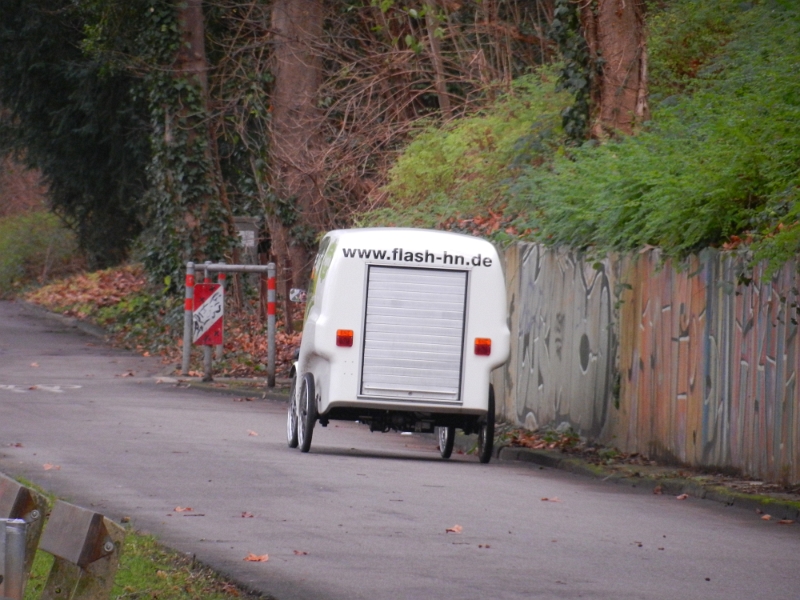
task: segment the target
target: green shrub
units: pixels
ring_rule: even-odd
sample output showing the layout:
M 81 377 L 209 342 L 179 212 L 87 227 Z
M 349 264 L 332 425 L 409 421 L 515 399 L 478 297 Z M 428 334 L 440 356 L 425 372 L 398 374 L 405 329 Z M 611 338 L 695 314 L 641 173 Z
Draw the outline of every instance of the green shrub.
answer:
M 717 1 L 720 10 L 740 11 L 726 22 L 739 29 L 718 55 L 699 71 L 686 96 L 674 96 L 653 108 L 653 118 L 647 130 L 635 137 L 597 147 L 587 146 L 557 158 L 548 169 L 529 169 L 511 190 L 516 208 L 526 214 L 519 225 L 533 229 L 533 238 L 549 243 L 608 250 L 634 250 L 647 245 L 660 246 L 666 255 L 681 256 L 709 245 L 719 245 L 747 231 L 761 229 L 760 255 L 779 261 L 797 251 L 789 238 L 800 236 L 793 226 L 797 218 L 796 204 L 800 180 L 800 80 L 796 75 L 796 65 L 800 63 L 800 11 L 790 3 L 751 7 Z M 695 1 L 676 2 L 670 9 L 686 17 Z M 771 235 L 782 222 L 779 238 Z
M 388 194 L 388 207 L 363 215 L 360 224 L 435 227 L 451 216 L 481 212 L 499 205 L 505 198 L 504 190 L 521 160 L 536 160 L 536 156 L 558 145 L 561 134 L 559 113 L 569 102 L 568 94 L 555 92 L 556 76 L 550 70 L 542 69 L 536 73 L 518 79 L 509 94 L 503 96 L 492 106 L 479 114 L 454 121 L 442 127 L 430 126 L 419 133 L 406 149 L 390 173 L 390 180 L 384 191 Z
M 76 242 L 72 233 L 61 225 L 57 217 L 51 213 L 42 211 L 34 211 L 7 217 L 0 219 L 0 297 L 9 297 L 24 286 L 36 282 L 41 283 L 51 278 L 61 276 L 73 271 L 80 265 Z

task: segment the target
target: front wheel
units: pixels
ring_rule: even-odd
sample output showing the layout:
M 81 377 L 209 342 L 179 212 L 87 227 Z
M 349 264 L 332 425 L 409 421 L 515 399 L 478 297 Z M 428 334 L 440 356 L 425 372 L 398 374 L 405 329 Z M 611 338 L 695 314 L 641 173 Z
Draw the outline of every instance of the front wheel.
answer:
M 447 426 L 443 427 L 437 427 L 437 431 L 440 451 L 442 459 L 449 459 L 453 450 L 455 434 L 455 427 L 451 426 Z
M 490 384 L 489 388 L 488 409 L 485 420 L 481 422 L 478 437 L 478 455 L 480 463 L 487 463 L 491 460 L 493 447 L 495 418 L 495 399 L 493 386 Z
M 313 431 L 317 416 L 314 379 L 312 374 L 306 372 L 302 378 L 300 394 L 298 400 L 298 443 L 302 452 L 306 453 L 310 450 Z
M 297 387 L 297 376 L 295 375 L 292 379 L 290 390 L 290 395 L 287 419 L 287 441 L 289 448 L 296 448 L 298 445 L 298 438 Z

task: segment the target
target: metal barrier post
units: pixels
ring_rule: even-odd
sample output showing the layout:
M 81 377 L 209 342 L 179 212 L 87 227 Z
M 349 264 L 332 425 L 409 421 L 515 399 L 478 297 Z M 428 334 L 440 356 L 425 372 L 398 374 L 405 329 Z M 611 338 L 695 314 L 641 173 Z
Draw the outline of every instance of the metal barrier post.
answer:
M 275 337 L 276 303 L 276 268 L 274 263 L 268 263 L 267 300 L 267 312 L 268 316 L 267 323 L 268 347 L 267 383 L 270 388 L 275 387 L 276 350 Z M 285 319 L 291 319 L 291 315 L 285 315 Z
M 204 375 L 202 381 L 207 382 L 213 381 L 212 370 L 212 346 L 206 345 L 204 347 Z M 204 272 L 204 283 L 211 283 L 209 268 L 211 264 L 211 261 L 206 261 Z
M 190 364 L 190 360 L 193 336 L 192 337 L 193 321 L 193 305 L 195 277 L 195 266 L 193 262 L 188 262 L 186 267 L 185 290 L 184 332 L 183 339 L 183 348 L 182 375 L 188 375 Z
M 27 523 L 22 519 L 0 519 L 0 557 L 2 570 L 0 580 L 0 598 L 12 600 L 23 600 L 26 572 L 25 568 L 26 562 L 26 537 Z
M 202 267 L 204 271 L 204 283 L 211 283 L 210 273 L 217 272 L 220 285 L 224 286 L 226 278 L 225 272 L 244 273 L 267 273 L 267 329 L 268 341 L 267 374 L 269 387 L 275 387 L 276 339 L 276 266 L 274 262 L 266 265 L 228 265 L 222 262 L 215 264 L 207 260 L 202 266 L 191 262 L 187 264 L 184 334 L 183 374 L 188 376 L 190 352 L 193 340 L 193 312 L 195 279 L 197 267 Z M 213 357 L 211 346 L 204 346 L 204 374 L 203 381 L 213 381 L 212 373 Z M 220 358 L 220 346 L 217 346 L 217 357 Z M 286 319 L 292 319 L 290 313 Z
M 218 282 L 222 289 L 224 294 L 226 290 L 226 274 L 223 270 L 218 273 Z M 223 358 L 223 354 L 224 348 L 223 344 L 218 344 L 220 345 L 215 346 L 215 357 L 217 361 L 221 361 Z M 225 264 L 221 260 L 220 264 Z

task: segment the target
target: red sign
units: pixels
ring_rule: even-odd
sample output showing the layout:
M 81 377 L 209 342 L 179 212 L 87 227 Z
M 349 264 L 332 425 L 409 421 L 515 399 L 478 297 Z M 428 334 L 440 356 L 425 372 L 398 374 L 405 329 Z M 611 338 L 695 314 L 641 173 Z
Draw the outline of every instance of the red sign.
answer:
M 196 345 L 209 345 L 213 346 L 223 344 L 223 327 L 224 299 L 223 288 L 218 284 L 208 283 L 194 285 L 193 341 Z

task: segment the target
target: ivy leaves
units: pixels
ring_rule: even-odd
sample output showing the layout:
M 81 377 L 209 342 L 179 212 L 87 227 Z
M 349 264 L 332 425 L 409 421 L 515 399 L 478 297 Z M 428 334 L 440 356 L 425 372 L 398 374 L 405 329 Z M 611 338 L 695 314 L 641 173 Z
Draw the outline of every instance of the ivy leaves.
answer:
M 581 27 L 577 4 L 569 0 L 556 0 L 553 19 L 550 30 L 550 37 L 558 46 L 563 62 L 558 79 L 557 90 L 565 90 L 574 96 L 574 103 L 562 111 L 562 124 L 568 139 L 573 143 L 578 145 L 586 139 L 591 113 L 591 88 L 594 75 L 599 68 L 599 62 L 592 60 L 587 42 L 581 32 Z

